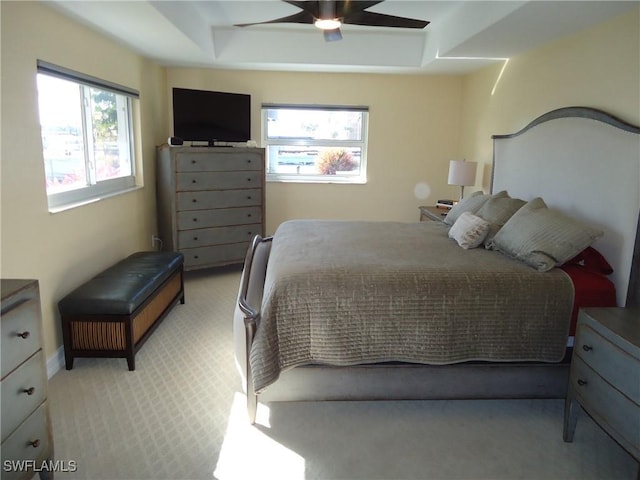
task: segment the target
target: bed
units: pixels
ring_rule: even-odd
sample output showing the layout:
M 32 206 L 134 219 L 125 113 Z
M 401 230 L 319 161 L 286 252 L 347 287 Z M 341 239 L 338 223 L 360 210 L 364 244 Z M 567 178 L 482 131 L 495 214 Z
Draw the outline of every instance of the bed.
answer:
M 583 257 L 591 248 L 614 272 L 591 275 L 615 287 L 606 297 L 618 305 L 632 305 L 638 302 L 638 227 L 640 204 L 640 129 L 603 112 L 582 106 L 549 111 L 515 134 L 495 135 L 491 192 L 470 195 L 451 216 L 449 223 L 356 222 L 299 220 L 282 223 L 272 238 L 255 237 L 244 264 L 233 325 L 236 359 L 247 395 L 249 418 L 253 424 L 258 401 L 480 398 L 563 398 L 566 392 L 573 317 L 581 304 L 598 296 L 589 291 L 583 295 L 576 276 L 592 258 L 574 259 L 570 249 L 562 248 L 567 242 Z M 487 218 L 507 205 L 510 215 L 485 225 L 483 241 L 489 248 L 462 248 L 470 230 L 451 236 L 464 222 Z M 550 223 L 541 240 L 551 251 L 539 248 L 527 230 L 533 219 Z M 569 241 L 564 236 L 574 222 L 579 228 Z

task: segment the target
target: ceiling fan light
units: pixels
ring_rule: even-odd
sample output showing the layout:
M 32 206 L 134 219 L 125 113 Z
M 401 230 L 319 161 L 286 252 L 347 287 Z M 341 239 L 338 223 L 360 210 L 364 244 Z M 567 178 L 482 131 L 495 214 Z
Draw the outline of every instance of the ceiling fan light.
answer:
M 314 25 L 318 28 L 322 30 L 334 30 L 340 28 L 342 22 L 337 18 L 332 19 L 315 19 Z

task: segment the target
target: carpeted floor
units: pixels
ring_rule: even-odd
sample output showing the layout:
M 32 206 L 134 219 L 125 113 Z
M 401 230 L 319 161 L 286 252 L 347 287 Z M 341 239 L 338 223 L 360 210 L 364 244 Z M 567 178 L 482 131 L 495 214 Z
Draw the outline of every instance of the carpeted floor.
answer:
M 581 412 L 573 444 L 562 442 L 562 400 L 527 400 L 283 403 L 260 405 L 257 426 L 250 426 L 246 420 L 245 401 L 233 361 L 231 321 L 241 272 L 236 268 L 187 273 L 186 304 L 177 306 L 136 356 L 136 371 L 128 372 L 125 359 L 76 359 L 73 371 L 60 370 L 49 382 L 56 460 L 76 462 L 76 472 L 57 473 L 55 478 L 100 479 L 442 479 L 634 479 L 639 465 L 585 414 Z

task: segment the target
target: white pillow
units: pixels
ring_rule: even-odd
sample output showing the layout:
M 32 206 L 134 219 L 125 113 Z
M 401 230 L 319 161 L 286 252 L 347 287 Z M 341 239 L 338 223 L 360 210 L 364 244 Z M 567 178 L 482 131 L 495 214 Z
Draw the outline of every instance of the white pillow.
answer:
M 490 225 L 487 221 L 479 217 L 468 212 L 463 212 L 458 218 L 450 229 L 448 234 L 450 238 L 454 239 L 464 249 L 476 248 L 483 242 L 489 231 Z

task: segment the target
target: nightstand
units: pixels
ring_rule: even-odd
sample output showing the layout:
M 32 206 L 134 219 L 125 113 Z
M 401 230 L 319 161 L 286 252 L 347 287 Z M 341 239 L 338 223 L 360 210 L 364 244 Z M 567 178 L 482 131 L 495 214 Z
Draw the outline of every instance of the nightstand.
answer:
M 580 310 L 576 331 L 568 390 L 565 406 L 563 439 L 567 442 L 572 442 L 577 422 L 578 404 L 615 440 L 636 459 L 640 461 L 640 308 L 587 308 Z
M 449 211 L 449 209 L 432 206 L 419 206 L 420 214 L 420 221 L 443 221 Z

